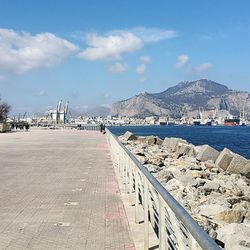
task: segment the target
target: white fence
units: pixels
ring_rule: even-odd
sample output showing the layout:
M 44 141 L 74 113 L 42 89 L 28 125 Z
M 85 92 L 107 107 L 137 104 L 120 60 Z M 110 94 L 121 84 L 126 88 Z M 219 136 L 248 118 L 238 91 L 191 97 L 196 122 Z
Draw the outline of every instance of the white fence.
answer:
M 159 239 L 159 249 L 163 250 L 167 249 L 171 250 L 202 249 L 208 250 L 220 248 L 198 224 L 191 216 L 158 181 L 136 158 L 125 146 L 121 144 L 115 136 L 107 129 L 107 136 L 113 159 L 117 165 L 125 183 L 125 190 L 129 193 L 131 202 L 134 201 L 135 209 L 135 222 L 139 224 L 139 206 L 142 206 L 144 213 L 144 249 L 149 249 L 149 226 L 151 224 Z

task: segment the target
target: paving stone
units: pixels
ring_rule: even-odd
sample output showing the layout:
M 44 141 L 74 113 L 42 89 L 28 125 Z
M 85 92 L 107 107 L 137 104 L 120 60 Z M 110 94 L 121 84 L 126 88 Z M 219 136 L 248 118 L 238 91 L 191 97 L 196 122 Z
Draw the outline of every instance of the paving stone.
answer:
M 95 131 L 59 130 L 46 130 L 31 128 L 30 132 L 18 132 L 6 134 L 0 134 L 0 243 L 0 249 L 61 249 L 135 249 L 128 225 L 127 217 L 124 210 L 105 135 Z M 90 160 L 93 164 L 88 169 Z

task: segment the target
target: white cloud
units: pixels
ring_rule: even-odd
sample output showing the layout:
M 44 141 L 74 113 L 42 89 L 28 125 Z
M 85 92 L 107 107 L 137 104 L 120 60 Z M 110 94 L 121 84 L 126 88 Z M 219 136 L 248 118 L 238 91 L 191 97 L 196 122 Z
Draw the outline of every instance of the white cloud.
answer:
M 0 29 L 0 71 L 8 71 L 14 73 L 22 73 L 33 69 L 40 68 L 47 68 L 62 63 L 65 59 L 71 55 L 77 53 L 78 47 L 66 40 L 58 37 L 53 34 L 49 33 L 41 33 L 34 36 L 28 33 L 24 32 L 17 32 L 13 30 L 7 29 Z
M 141 55 L 140 60 L 142 63 L 137 66 L 136 71 L 139 75 L 143 75 L 146 71 L 147 67 L 147 63 L 148 65 L 151 61 L 151 58 L 148 56 L 142 56 Z M 142 78 L 140 78 L 144 80 L 141 80 L 139 81 L 146 81 L 143 79 L 145 79 L 146 78 Z
M 131 29 L 113 30 L 109 31 L 104 35 L 100 35 L 92 33 L 77 32 L 74 38 L 81 36 L 85 37 L 88 47 L 80 53 L 78 56 L 91 61 L 100 60 L 112 59 L 119 60 L 123 54 L 141 49 L 146 43 L 153 43 L 173 38 L 177 36 L 177 32 L 173 30 L 154 28 L 136 27 Z
M 189 56 L 184 54 L 179 56 L 178 55 L 176 66 L 175 64 L 176 68 L 181 68 L 185 66 L 188 62 L 189 60 Z
M 210 63 L 204 63 L 200 65 L 196 67 L 195 66 L 195 71 L 198 73 L 200 73 L 208 70 L 212 68 L 214 66 Z
M 173 30 L 164 29 L 156 28 L 137 27 L 136 27 L 135 28 L 129 29 L 120 30 L 116 30 L 109 32 L 112 34 L 122 34 L 125 32 L 130 32 L 141 39 L 144 43 L 150 43 L 159 42 L 159 41 L 171 39 L 177 36 L 177 32 Z
M 142 74 L 144 74 L 146 70 L 146 64 L 141 64 L 137 66 L 136 71 L 137 73 L 141 75 Z
M 109 67 L 109 71 L 113 73 L 120 73 L 124 72 L 128 70 L 128 65 L 124 63 L 118 62 L 117 62 Z
M 145 64 L 149 64 L 151 62 L 151 58 L 148 56 L 141 56 L 140 58 L 141 62 Z
M 93 34 L 88 35 L 87 40 L 87 44 L 90 46 L 79 54 L 79 57 L 86 58 L 84 59 L 95 61 L 93 60 L 115 59 L 120 59 L 122 54 L 135 51 L 143 47 L 143 43 L 141 39 L 131 33 L 125 33 L 118 35 L 100 36 Z

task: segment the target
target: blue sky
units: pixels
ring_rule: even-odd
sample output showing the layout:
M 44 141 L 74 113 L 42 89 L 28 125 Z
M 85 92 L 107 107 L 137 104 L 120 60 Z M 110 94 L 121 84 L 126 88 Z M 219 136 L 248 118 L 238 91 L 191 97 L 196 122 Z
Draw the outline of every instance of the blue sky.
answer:
M 52 0 L 0 0 L 0 94 L 2 99 L 8 101 L 12 106 L 12 114 L 24 113 L 43 112 L 50 106 L 55 106 L 59 99 L 69 100 L 71 108 L 81 111 L 88 107 L 99 105 L 108 106 L 115 101 L 128 98 L 143 91 L 152 92 L 161 92 L 183 80 L 194 80 L 205 77 L 228 86 L 233 89 L 250 91 L 250 1 L 214 0 L 205 1 L 197 0 L 161 0 L 157 1 L 143 0 L 104 0 L 86 0 L 80 1 Z

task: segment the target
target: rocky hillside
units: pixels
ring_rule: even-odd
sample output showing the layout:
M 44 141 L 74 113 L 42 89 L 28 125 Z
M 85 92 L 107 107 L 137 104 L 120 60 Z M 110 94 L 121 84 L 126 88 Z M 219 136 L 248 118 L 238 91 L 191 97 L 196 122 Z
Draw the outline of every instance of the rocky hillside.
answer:
M 165 91 L 160 93 L 150 94 L 145 92 L 128 99 L 113 104 L 111 111 L 111 115 L 123 115 L 133 117 L 143 117 L 152 115 L 161 116 L 169 116 L 174 118 L 178 118 L 185 114 L 191 116 L 198 112 L 201 109 L 209 111 L 219 110 L 225 110 L 234 115 L 239 115 L 241 109 L 245 109 L 246 114 L 250 116 L 250 96 L 249 92 L 232 90 L 225 86 L 210 80 L 204 79 L 190 82 L 189 81 L 181 82 L 177 85 L 169 88 Z
M 96 106 L 94 107 L 79 109 L 74 109 L 70 108 L 69 111 L 70 115 L 75 117 L 80 116 L 90 116 L 101 117 L 105 117 L 110 114 L 110 108 L 108 107 L 100 106 Z

